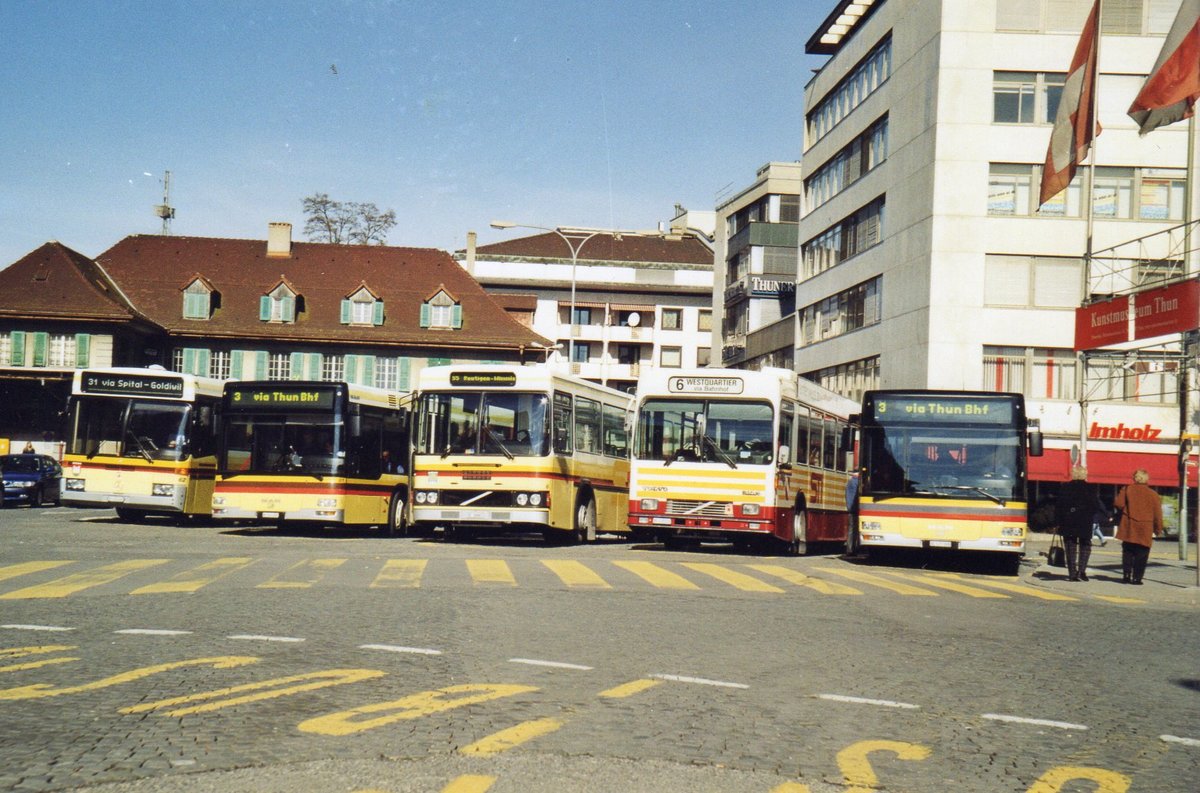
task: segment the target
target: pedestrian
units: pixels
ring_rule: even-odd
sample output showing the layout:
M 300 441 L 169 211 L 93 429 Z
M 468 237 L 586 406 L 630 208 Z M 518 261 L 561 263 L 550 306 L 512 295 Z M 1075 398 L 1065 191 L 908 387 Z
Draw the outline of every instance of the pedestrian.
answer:
M 1096 512 L 1093 516 L 1092 539 L 1098 541 L 1101 547 L 1106 546 L 1107 540 L 1107 536 L 1104 532 L 1104 527 L 1108 526 L 1111 521 L 1111 517 L 1107 509 L 1103 509 Z
M 1093 517 L 1103 506 L 1094 485 L 1087 482 L 1087 469 L 1082 466 L 1073 466 L 1071 473 L 1071 480 L 1061 488 L 1055 506 L 1055 518 L 1064 543 L 1066 562 L 1070 581 L 1089 581 L 1086 571 L 1091 551 Z
M 35 454 L 36 450 L 31 441 L 27 441 L 22 451 L 22 454 Z
M 1161 500 L 1157 493 L 1148 486 L 1149 474 L 1145 469 L 1137 469 L 1133 475 L 1133 482 L 1118 493 L 1113 505 L 1120 513 L 1120 519 L 1115 538 L 1122 541 L 1122 559 L 1123 583 L 1141 585 L 1154 537 L 1162 536 L 1163 524 Z

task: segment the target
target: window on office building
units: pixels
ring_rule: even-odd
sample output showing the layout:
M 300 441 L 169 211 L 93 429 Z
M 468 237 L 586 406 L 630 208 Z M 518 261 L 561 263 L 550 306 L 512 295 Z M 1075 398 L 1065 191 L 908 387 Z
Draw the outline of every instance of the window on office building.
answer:
M 591 344 L 588 342 L 574 341 L 571 352 L 571 361 L 575 363 L 587 363 L 591 356 Z
M 880 388 L 880 361 L 878 356 L 871 357 L 845 363 L 802 374 L 805 379 L 817 383 L 827 389 L 855 401 L 860 401 L 865 391 Z
M 1010 347 L 986 345 L 983 349 L 983 378 L 982 389 L 987 391 L 1020 393 L 1028 398 L 1070 400 L 1077 400 L 1077 360 L 1073 350 L 1058 349 Z
M 877 324 L 880 320 L 882 297 L 881 291 L 882 277 L 879 276 L 805 307 L 798 312 L 800 325 L 799 346 L 803 346 L 839 336 L 861 328 Z
M 1040 308 L 1076 308 L 1081 302 L 1081 283 L 1082 259 L 1068 257 L 1041 257 L 998 255 L 986 255 L 985 260 L 985 278 L 984 301 L 985 305 Z
M 887 159 L 887 116 L 876 122 L 866 131 L 815 170 L 805 184 L 810 208 L 817 208 L 852 184 Z
M 809 146 L 815 143 L 836 126 L 840 121 L 861 104 L 889 78 L 891 67 L 891 40 L 890 36 L 874 48 L 837 86 L 818 102 L 806 116 Z
M 663 308 L 661 311 L 661 318 L 660 327 L 664 330 L 678 330 L 682 329 L 682 309 L 674 308 Z
M 712 327 L 712 309 L 700 309 L 698 313 L 697 322 L 697 331 L 711 331 Z
M 1178 404 L 1178 363 L 1174 360 L 1161 359 L 1141 360 L 1128 362 L 1123 358 L 1110 359 L 1090 357 L 1085 368 L 1086 392 L 1090 401 L 1121 401 L 1171 405 Z
M 660 351 L 660 366 L 664 368 L 678 368 L 682 366 L 682 347 L 662 347 Z
M 697 367 L 705 367 L 710 365 L 711 359 L 711 347 L 701 347 L 697 349 Z
M 1050 124 L 1054 121 L 1066 76 L 1060 73 L 1020 72 L 998 71 L 993 73 L 993 122 L 1000 124 Z
M 1143 168 L 1100 166 L 1095 169 L 1094 216 L 1103 219 L 1135 219 L 1159 221 L 1182 221 L 1187 176 L 1184 169 Z M 1041 206 L 1036 205 L 1039 195 L 1042 165 L 1004 163 L 992 163 L 989 168 L 988 214 L 995 215 L 1054 217 L 1082 217 L 1087 183 L 1092 169 L 1079 169 L 1067 188 Z
M 1093 0 L 1006 0 L 996 3 L 996 30 L 1003 32 L 1021 32 L 1078 34 L 1093 5 Z M 1107 35 L 1164 35 L 1169 29 L 1180 3 L 1172 0 L 1103 0 L 1102 32 Z
M 839 264 L 843 261 L 876 245 L 881 241 L 884 212 L 884 198 L 880 197 L 802 245 L 803 279 L 810 278 Z

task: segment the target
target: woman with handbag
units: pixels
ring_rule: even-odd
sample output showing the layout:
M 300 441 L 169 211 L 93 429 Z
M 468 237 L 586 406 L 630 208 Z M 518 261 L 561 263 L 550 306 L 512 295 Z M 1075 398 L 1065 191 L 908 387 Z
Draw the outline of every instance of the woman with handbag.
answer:
M 1061 488 L 1056 504 L 1055 513 L 1060 533 L 1064 542 L 1069 581 L 1088 581 L 1086 570 L 1090 556 L 1094 513 L 1104 509 L 1095 487 L 1087 482 L 1087 470 L 1081 466 L 1074 466 L 1071 473 L 1072 479 Z
M 1114 502 L 1121 515 L 1115 538 L 1122 541 L 1122 555 L 1123 583 L 1141 585 L 1154 537 L 1161 536 L 1163 529 L 1161 500 L 1156 492 L 1148 486 L 1149 474 L 1145 469 L 1137 469 L 1133 475 L 1133 484 L 1127 486 L 1119 492 Z

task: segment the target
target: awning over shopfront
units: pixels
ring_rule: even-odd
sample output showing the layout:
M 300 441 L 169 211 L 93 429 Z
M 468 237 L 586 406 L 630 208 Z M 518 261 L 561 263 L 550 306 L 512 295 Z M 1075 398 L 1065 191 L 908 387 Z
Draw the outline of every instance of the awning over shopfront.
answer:
M 1176 455 L 1169 453 L 1155 454 L 1101 450 L 1089 450 L 1087 454 L 1088 482 L 1123 485 L 1131 482 L 1133 472 L 1140 468 L 1146 469 L 1150 476 L 1150 485 L 1158 487 L 1179 487 L 1179 478 Z M 1042 457 L 1028 457 L 1028 475 L 1030 480 L 1067 482 L 1070 478 L 1071 461 L 1069 450 L 1046 448 Z M 1197 487 L 1197 470 L 1193 467 L 1189 473 L 1190 486 Z

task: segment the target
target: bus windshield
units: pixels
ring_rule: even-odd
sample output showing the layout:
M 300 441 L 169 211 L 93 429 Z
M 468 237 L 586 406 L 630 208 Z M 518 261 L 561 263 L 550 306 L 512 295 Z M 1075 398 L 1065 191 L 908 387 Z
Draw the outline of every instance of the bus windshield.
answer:
M 340 417 L 309 413 L 293 414 L 232 414 L 227 416 L 224 443 L 220 469 L 232 473 L 287 473 L 319 475 L 337 475 L 342 473 L 346 460 L 343 427 Z
M 416 453 L 447 456 L 451 454 L 476 454 L 503 455 L 508 457 L 549 455 L 550 448 L 548 397 L 543 393 L 497 392 L 428 392 L 422 396 L 421 421 Z
M 639 459 L 670 461 L 679 460 L 722 462 L 735 467 L 740 463 L 767 464 L 774 460 L 773 412 L 770 403 L 729 400 L 668 399 L 648 399 L 640 407 L 635 455 Z
M 87 456 L 106 455 L 143 458 L 147 460 L 180 460 L 190 456 L 188 429 L 191 411 L 191 405 L 166 402 L 103 398 L 82 398 L 74 400 L 71 413 L 71 429 L 67 452 Z
M 994 428 L 892 426 L 868 428 L 864 436 L 865 468 L 870 473 L 863 492 L 874 494 L 912 494 L 937 495 L 960 498 L 1014 499 L 1018 493 L 1020 449 L 1018 436 L 1012 429 Z

